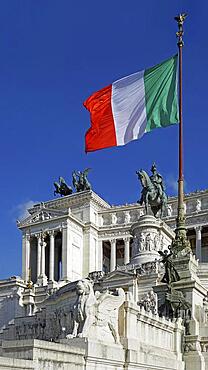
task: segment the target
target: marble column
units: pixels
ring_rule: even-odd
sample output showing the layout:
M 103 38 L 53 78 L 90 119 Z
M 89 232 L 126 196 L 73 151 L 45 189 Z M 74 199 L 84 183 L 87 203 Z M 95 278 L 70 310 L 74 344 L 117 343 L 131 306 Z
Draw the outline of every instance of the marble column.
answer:
M 48 279 L 45 273 L 45 248 L 47 244 L 44 240 L 45 236 L 45 234 L 41 233 L 38 236 L 38 242 L 37 261 L 37 271 L 39 274 L 37 277 L 37 284 L 40 286 L 46 286 L 48 283 Z
M 49 263 L 49 279 L 50 281 L 54 281 L 54 258 L 55 242 L 55 235 L 54 230 L 53 230 L 49 232 L 50 238 L 50 250 L 49 254 L 50 252 Z
M 62 229 L 62 275 L 61 279 L 67 281 L 71 281 L 72 279 L 72 244 L 70 232 L 70 225 L 68 221 L 67 221 L 63 224 Z
M 29 275 L 30 261 L 30 235 L 25 233 L 22 237 L 22 277 L 26 283 L 27 282 L 28 282 Z
M 201 226 L 197 226 L 196 228 L 195 226 L 196 236 L 196 258 L 200 260 L 199 261 L 200 263 L 202 259 L 201 244 L 201 232 L 202 228 Z
M 115 270 L 116 266 L 116 239 L 112 239 L 114 240 L 110 240 L 111 248 L 110 263 L 110 272 Z
M 103 242 L 104 241 L 100 240 L 98 242 L 98 271 L 103 271 Z
M 124 239 L 124 264 L 128 264 L 130 260 L 130 239 L 131 238 L 127 237 L 125 238 Z
M 39 234 L 36 236 L 37 240 L 37 279 L 40 276 L 41 272 L 41 234 Z
M 46 241 L 45 243 L 44 238 L 42 235 L 41 240 L 41 276 L 45 276 L 45 253 Z

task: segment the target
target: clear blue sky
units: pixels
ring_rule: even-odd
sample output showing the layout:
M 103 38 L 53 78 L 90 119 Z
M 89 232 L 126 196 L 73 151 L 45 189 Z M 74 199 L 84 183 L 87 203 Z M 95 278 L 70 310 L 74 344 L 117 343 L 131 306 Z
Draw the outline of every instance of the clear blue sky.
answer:
M 135 202 L 139 197 L 140 187 L 134 171 L 141 168 L 149 170 L 153 161 L 157 163 L 158 169 L 166 180 L 168 195 L 175 194 L 175 183 L 177 179 L 177 126 L 156 130 L 139 140 L 122 147 L 107 149 L 86 155 L 84 151 L 84 135 L 90 124 L 89 115 L 82 105 L 83 101 L 93 92 L 124 76 L 160 62 L 177 51 L 175 34 L 177 26 L 173 18 L 179 12 L 184 10 L 189 13 L 185 26 L 184 69 L 184 138 L 186 191 L 208 188 L 207 154 L 208 128 L 207 114 L 208 58 L 208 30 L 207 23 L 208 5 L 207 1 L 151 0 L 144 1 L 132 0 L 78 1 L 66 0 L 1 0 L 0 5 L 0 116 L 1 138 L 0 152 L 1 164 L 0 223 L 1 227 L 0 242 L 1 251 L 0 278 L 21 273 L 21 243 L 20 232 L 16 229 L 15 219 L 20 217 L 26 205 L 38 201 L 45 201 L 53 198 L 53 183 L 61 174 L 70 184 L 72 170 L 92 167 L 89 177 L 95 191 L 112 204 L 122 204 Z

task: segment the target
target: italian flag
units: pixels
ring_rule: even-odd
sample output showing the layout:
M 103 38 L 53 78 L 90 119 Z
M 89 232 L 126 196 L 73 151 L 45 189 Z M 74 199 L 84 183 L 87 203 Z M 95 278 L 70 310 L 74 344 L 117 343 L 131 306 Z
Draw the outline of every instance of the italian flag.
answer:
M 175 56 L 151 68 L 140 71 L 118 80 L 98 91 L 94 93 L 84 102 L 84 106 L 89 110 L 91 118 L 91 126 L 87 132 L 85 137 L 86 141 L 86 152 L 93 151 L 104 148 L 124 145 L 131 141 L 142 137 L 146 133 L 155 128 L 165 127 L 178 122 L 177 75 L 177 67 L 178 55 Z

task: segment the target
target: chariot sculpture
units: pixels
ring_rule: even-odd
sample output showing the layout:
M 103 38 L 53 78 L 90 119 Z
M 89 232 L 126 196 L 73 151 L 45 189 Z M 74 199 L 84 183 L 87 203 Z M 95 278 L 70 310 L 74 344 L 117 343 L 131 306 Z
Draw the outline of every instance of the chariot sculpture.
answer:
M 73 171 L 72 175 L 72 179 L 73 185 L 77 192 L 79 192 L 87 190 L 91 190 L 91 186 L 87 178 L 88 173 L 90 169 L 91 168 L 88 168 L 83 171 L 84 172 L 80 171 Z
M 73 171 L 72 176 L 72 182 L 76 192 L 91 190 L 91 185 L 88 180 L 87 177 L 90 168 L 88 168 L 83 171 Z M 60 194 L 60 196 L 66 196 L 72 194 L 73 191 L 71 186 L 68 185 L 63 177 L 59 177 L 59 182 L 54 182 L 54 186 L 55 188 L 54 193 L 54 197 L 56 194 Z
M 54 196 L 57 194 L 61 194 L 59 195 L 64 196 L 72 194 L 73 191 L 71 187 L 69 186 L 68 186 L 63 177 L 59 177 L 59 184 L 58 182 L 54 182 L 54 186 L 55 188 L 54 192 Z

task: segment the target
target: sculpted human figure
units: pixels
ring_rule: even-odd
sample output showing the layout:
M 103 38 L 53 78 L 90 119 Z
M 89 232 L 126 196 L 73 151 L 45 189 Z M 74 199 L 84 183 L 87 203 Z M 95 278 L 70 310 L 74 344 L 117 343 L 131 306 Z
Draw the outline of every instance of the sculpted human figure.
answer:
M 163 196 L 163 192 L 165 191 L 163 180 L 163 178 L 157 171 L 156 165 L 154 162 L 151 168 L 152 176 L 151 174 L 150 178 L 152 182 L 155 186 L 158 191 L 158 195 L 161 197 Z
M 141 233 L 139 237 L 139 251 L 144 251 L 145 249 L 145 237 L 143 233 Z
M 117 217 L 116 213 L 112 213 L 111 217 L 112 215 L 112 224 L 116 224 L 117 222 Z
M 145 209 L 147 215 L 148 213 L 148 207 L 150 206 L 154 216 L 155 216 L 155 218 L 160 210 L 161 216 L 163 216 L 167 214 L 167 196 L 165 192 L 165 189 L 162 176 L 157 172 L 156 166 L 157 165 L 153 164 L 151 169 L 152 173 L 152 174 L 149 178 L 149 175 L 143 170 L 136 171 L 136 175 L 137 174 L 142 186 L 141 197 L 139 201 L 137 202 L 141 205 L 145 204 Z
M 198 199 L 196 201 L 196 210 L 197 212 L 201 211 L 201 201 L 202 200 Z
M 172 262 L 171 258 L 173 254 L 173 253 L 171 250 L 169 254 L 167 250 L 163 251 L 165 252 L 159 251 L 158 252 L 163 258 L 161 262 L 164 264 L 165 269 L 165 273 L 161 281 L 166 283 L 169 284 L 180 280 L 180 277 Z
M 169 203 L 167 206 L 167 213 L 169 217 L 172 216 L 173 210 L 172 211 L 172 207 Z
M 151 233 L 148 233 L 146 237 L 146 250 L 151 251 L 154 249 L 154 243 Z
M 87 177 L 88 173 L 90 169 L 91 168 L 88 168 L 83 171 L 84 172 L 78 171 L 73 171 L 72 175 L 72 179 L 73 185 L 75 188 L 77 192 L 88 190 L 91 190 L 91 185 L 88 180 Z
M 150 234 L 147 234 L 146 237 L 146 250 L 148 250 L 149 252 L 150 248 Z
M 161 249 L 160 240 L 160 238 L 158 234 L 156 234 L 154 238 L 154 242 L 155 250 L 157 250 L 157 251 Z
M 125 223 L 129 223 L 130 221 L 131 216 L 130 215 L 129 211 L 125 211 L 124 214 L 124 221 Z

